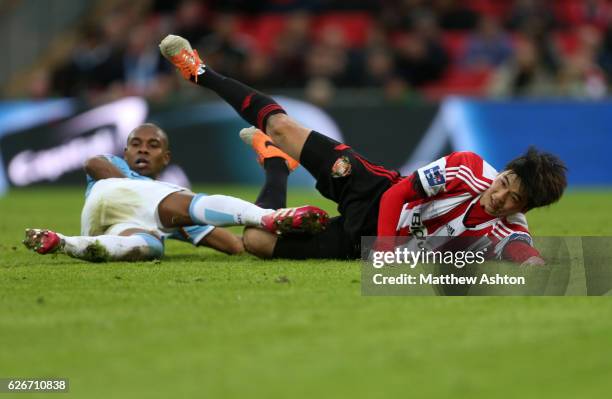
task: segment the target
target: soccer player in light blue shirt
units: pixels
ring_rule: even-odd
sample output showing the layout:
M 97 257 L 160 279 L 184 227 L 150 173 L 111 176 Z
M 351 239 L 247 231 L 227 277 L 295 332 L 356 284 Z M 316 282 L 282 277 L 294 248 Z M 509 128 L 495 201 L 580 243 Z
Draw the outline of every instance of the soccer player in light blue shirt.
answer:
M 81 236 L 66 236 L 47 229 L 27 229 L 24 245 L 40 254 L 59 252 L 81 259 L 92 261 L 108 261 L 112 260 L 135 261 L 159 258 L 163 255 L 165 238 L 182 240 L 197 246 L 207 246 L 229 254 L 241 253 L 244 249 L 242 238 L 221 227 L 240 225 L 262 228 L 274 234 L 293 233 L 311 233 L 324 227 L 324 223 L 311 223 L 313 219 L 327 221 L 327 214 L 319 208 L 308 206 L 294 208 L 266 209 L 238 198 L 224 195 L 196 194 L 183 187 L 157 180 L 160 173 L 170 162 L 170 154 L 167 135 L 154 124 L 143 124 L 134 129 L 129 135 L 123 159 L 110 155 L 101 155 L 88 159 L 84 166 L 87 176 L 86 198 L 81 217 Z
M 195 246 L 207 246 L 231 254 L 240 252 L 240 247 L 239 243 L 232 244 L 233 239 L 224 232 L 215 234 L 207 239 L 205 238 L 214 231 L 215 226 L 205 225 L 195 225 L 180 228 L 176 231 L 164 235 L 163 238 L 175 239 L 193 244 Z M 106 154 L 97 157 L 100 161 L 104 158 L 121 172 L 125 178 L 136 180 L 154 180 L 151 178 L 140 174 L 132 170 L 124 159 L 114 155 Z M 88 196 L 92 188 L 97 181 L 88 174 L 86 176 L 87 183 L 85 196 Z

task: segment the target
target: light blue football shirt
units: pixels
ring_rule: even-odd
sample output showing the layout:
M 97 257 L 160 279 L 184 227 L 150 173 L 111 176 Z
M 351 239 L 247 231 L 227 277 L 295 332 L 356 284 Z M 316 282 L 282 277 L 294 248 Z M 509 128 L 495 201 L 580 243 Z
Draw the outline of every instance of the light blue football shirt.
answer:
M 178 231 L 166 235 L 165 238 L 169 238 L 191 243 L 197 246 L 199 242 L 203 238 L 214 229 L 214 226 L 206 225 L 195 225 L 178 229 Z M 124 159 L 114 155 L 104 154 L 103 156 L 110 161 L 113 165 L 117 167 L 126 178 L 138 180 L 154 180 L 148 177 L 143 176 L 132 170 Z M 87 197 L 97 181 L 90 176 L 86 175 L 87 186 L 85 196 Z

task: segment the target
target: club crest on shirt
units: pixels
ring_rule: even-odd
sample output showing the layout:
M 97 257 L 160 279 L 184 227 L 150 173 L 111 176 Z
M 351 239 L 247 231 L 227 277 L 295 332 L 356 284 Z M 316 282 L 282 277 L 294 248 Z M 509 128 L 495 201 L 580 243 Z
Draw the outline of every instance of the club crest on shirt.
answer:
M 433 166 L 433 167 L 424 171 L 424 174 L 430 186 L 435 186 L 440 185 L 445 183 L 445 178 L 441 171 L 439 166 Z
M 352 166 L 349 159 L 345 156 L 340 156 L 335 162 L 332 167 L 331 176 L 337 178 L 348 176 L 352 170 Z

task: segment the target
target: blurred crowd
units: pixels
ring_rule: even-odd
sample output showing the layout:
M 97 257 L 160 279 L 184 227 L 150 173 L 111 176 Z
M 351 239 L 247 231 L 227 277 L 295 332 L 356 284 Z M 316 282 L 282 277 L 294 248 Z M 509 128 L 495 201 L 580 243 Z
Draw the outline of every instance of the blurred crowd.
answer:
M 606 0 L 402 0 L 325 1 L 275 0 L 254 2 L 245 0 L 208 1 L 204 0 L 151 1 L 118 6 L 93 24 L 82 27 L 78 44 L 63 62 L 32 81 L 30 94 L 35 97 L 60 96 L 80 96 L 96 102 L 128 95 L 143 95 L 155 102 L 171 97 L 180 80 L 171 65 L 160 57 L 157 45 L 166 34 L 173 33 L 187 37 L 210 67 L 263 90 L 297 89 L 313 102 L 324 105 L 333 99 L 338 88 L 374 88 L 392 102 L 417 97 L 439 98 L 452 93 L 488 96 L 567 96 L 583 98 L 600 98 L 607 95 L 612 79 L 612 3 Z

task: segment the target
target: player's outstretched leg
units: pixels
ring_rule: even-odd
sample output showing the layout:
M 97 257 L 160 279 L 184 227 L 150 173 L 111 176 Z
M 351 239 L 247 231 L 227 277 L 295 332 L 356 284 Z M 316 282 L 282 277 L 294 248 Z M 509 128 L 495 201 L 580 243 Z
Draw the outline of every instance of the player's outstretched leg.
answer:
M 50 230 L 42 229 L 26 229 L 23 243 L 28 248 L 40 254 L 61 253 L 76 258 L 92 262 L 119 261 L 144 261 L 159 258 L 163 256 L 164 249 L 162 241 L 157 237 L 149 233 L 141 232 L 126 236 L 105 235 L 97 236 L 65 236 Z
M 326 212 L 316 207 L 310 206 L 304 206 L 293 208 L 283 208 L 278 210 L 261 208 L 254 204 L 231 196 L 217 195 L 194 194 L 185 192 L 176 192 L 166 197 L 158 206 L 158 214 L 162 225 L 167 228 L 182 227 L 196 224 L 201 225 L 224 226 L 238 225 L 259 227 L 276 234 L 293 233 L 315 233 L 326 227 L 328 216 Z
M 230 104 L 240 115 L 252 125 L 265 131 L 266 121 L 272 115 L 286 112 L 272 98 L 233 79 L 220 75 L 202 62 L 196 50 L 193 50 L 189 42 L 180 36 L 167 35 L 159 45 L 162 55 L 175 65 L 184 78 L 214 91 Z
M 300 153 L 307 138 L 310 133 L 310 129 L 304 128 L 287 116 L 285 110 L 270 97 L 236 80 L 223 76 L 204 64 L 195 49 L 194 51 L 188 41 L 180 36 L 168 35 L 159 45 L 162 55 L 175 65 L 185 79 L 212 90 L 232 106 L 239 115 L 250 124 L 270 135 L 281 149 L 295 159 L 300 159 Z

